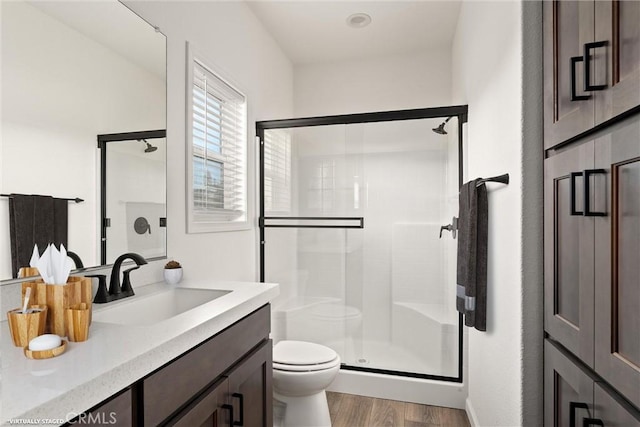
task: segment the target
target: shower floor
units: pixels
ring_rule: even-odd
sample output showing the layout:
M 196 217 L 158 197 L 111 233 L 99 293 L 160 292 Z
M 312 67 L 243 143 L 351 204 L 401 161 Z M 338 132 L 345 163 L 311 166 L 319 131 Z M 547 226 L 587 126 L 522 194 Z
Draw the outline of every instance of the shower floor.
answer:
M 354 342 L 347 345 L 340 343 L 332 343 L 326 344 L 340 354 L 342 364 L 357 367 L 423 374 L 456 377 L 457 373 L 458 362 L 457 357 L 457 349 L 449 354 L 441 354 L 438 361 L 428 360 L 403 347 L 388 341 L 368 341 L 360 343 Z M 435 347 L 430 350 L 436 352 L 443 352 Z

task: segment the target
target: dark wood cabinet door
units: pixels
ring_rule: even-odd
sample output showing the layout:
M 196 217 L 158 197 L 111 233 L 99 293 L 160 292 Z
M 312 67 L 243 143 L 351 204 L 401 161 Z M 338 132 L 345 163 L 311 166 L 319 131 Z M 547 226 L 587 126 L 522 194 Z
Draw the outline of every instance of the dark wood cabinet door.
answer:
M 590 1 L 555 1 L 543 1 L 543 11 L 544 109 L 544 149 L 552 147 L 589 129 L 594 126 L 594 99 L 590 92 L 584 92 L 584 61 L 572 63 L 571 58 L 582 56 L 585 44 L 594 41 L 594 3 Z M 574 86 L 576 95 L 588 97 L 587 99 L 571 100 L 572 84 Z
M 607 47 L 593 50 L 594 74 L 594 84 L 607 84 L 606 90 L 595 92 L 595 121 L 599 124 L 624 112 L 640 104 L 640 2 L 636 1 L 601 0 L 595 2 L 595 41 L 607 41 Z
M 263 344 L 253 351 L 236 366 L 228 376 L 229 386 L 227 401 L 232 404 L 234 415 L 234 421 L 239 422 L 246 427 L 272 427 L 273 423 L 272 404 L 273 404 L 272 387 L 272 340 L 267 340 Z
M 594 392 L 594 400 L 595 418 L 600 419 L 605 427 L 640 427 L 640 411 L 639 411 L 618 398 L 613 397 L 615 394 L 607 392 L 604 387 L 596 382 Z
M 583 176 L 572 177 L 572 173 L 581 173 L 593 167 L 594 146 L 592 141 L 544 160 L 544 235 L 545 255 L 544 259 L 545 329 L 550 335 L 587 364 L 593 367 L 593 342 L 594 314 L 593 309 L 594 285 L 593 270 L 594 254 L 594 218 L 571 214 L 572 198 L 575 210 L 584 212 Z M 572 179 L 575 185 L 572 192 Z
M 640 408 L 640 119 L 596 140 L 596 168 L 602 169 L 605 173 L 594 176 L 595 198 L 599 194 L 607 207 L 606 216 L 595 217 L 595 325 L 595 370 L 629 400 Z
M 564 355 L 549 341 L 545 341 L 544 356 L 544 427 L 552 427 L 583 426 L 582 420 L 593 415 L 593 380 L 575 364 Z M 572 411 L 575 423 L 571 425 Z
M 172 420 L 166 426 L 187 427 L 231 427 L 229 408 L 225 407 L 228 390 L 228 380 L 223 378 L 203 393 L 201 397 L 197 399 Z
M 86 413 L 80 415 L 71 425 L 101 426 L 105 425 L 109 425 L 125 427 L 129 427 L 133 425 L 132 398 L 132 392 L 130 388 L 104 402 L 99 406 Z

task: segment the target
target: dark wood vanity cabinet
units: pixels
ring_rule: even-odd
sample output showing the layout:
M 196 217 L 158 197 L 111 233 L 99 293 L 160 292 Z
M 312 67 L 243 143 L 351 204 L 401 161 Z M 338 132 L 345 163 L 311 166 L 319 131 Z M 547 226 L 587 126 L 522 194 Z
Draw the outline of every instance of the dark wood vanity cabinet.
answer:
M 103 402 L 96 407 L 80 415 L 65 425 L 102 426 L 107 425 L 119 427 L 129 427 L 134 425 L 133 400 L 133 391 L 129 388 Z
M 550 341 L 546 341 L 544 352 L 544 381 L 547 386 L 544 402 L 544 422 L 546 427 L 582 427 L 592 426 L 615 427 L 640 427 L 640 412 L 623 400 L 619 399 L 616 393 L 605 384 L 598 382 L 597 378 L 591 376 L 589 371 L 581 369 L 578 364 L 571 360 L 569 355 L 563 353 L 561 349 L 554 346 Z
M 79 416 L 77 424 L 93 425 L 88 420 L 107 421 L 95 425 L 142 426 L 212 426 L 229 427 L 241 425 L 247 427 L 273 427 L 272 406 L 272 343 L 269 338 L 270 326 L 270 306 L 268 303 L 135 383 L 122 392 L 89 411 Z
M 267 341 L 249 354 L 239 363 L 191 404 L 169 422 L 169 426 L 191 427 L 200 426 L 232 427 L 238 425 L 250 427 L 257 427 L 270 426 L 272 422 L 272 401 L 271 376 L 272 362 L 271 341 Z
M 142 399 L 140 404 L 144 426 L 172 425 L 228 425 L 233 415 L 233 422 L 242 420 L 245 427 L 268 427 L 272 425 L 271 407 L 272 401 L 271 381 L 272 377 L 272 344 L 269 339 L 270 325 L 270 307 L 266 305 L 143 379 L 140 384 Z M 205 424 L 214 419 L 217 424 Z
M 551 148 L 631 109 L 640 104 L 640 2 L 611 0 L 583 1 L 543 1 L 544 33 L 543 43 L 545 148 Z

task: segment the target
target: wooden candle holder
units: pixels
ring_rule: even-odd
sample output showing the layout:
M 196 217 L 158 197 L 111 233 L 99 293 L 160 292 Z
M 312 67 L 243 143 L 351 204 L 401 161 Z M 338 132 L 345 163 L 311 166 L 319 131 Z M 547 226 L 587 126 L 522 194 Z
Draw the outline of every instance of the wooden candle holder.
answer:
M 91 321 L 92 291 L 91 278 L 74 276 L 70 276 L 67 283 L 63 285 L 53 285 L 45 284 L 41 279 L 31 282 L 22 282 L 22 296 L 23 300 L 27 288 L 31 287 L 32 291 L 31 293 L 30 304 L 39 305 L 46 305 L 48 308 L 47 323 L 45 330 L 46 333 L 52 333 L 61 336 L 66 336 L 67 328 L 65 310 L 70 307 L 81 303 L 85 303 L 89 310 L 89 325 Z

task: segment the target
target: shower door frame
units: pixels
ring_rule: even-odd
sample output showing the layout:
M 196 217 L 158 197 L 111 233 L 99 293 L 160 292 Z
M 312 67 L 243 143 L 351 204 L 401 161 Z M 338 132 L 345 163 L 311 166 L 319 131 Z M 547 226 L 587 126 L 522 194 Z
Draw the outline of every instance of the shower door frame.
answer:
M 307 227 L 322 228 L 364 228 L 364 219 L 361 219 L 361 227 L 330 226 L 270 225 L 265 222 L 273 217 L 265 217 L 264 184 L 265 173 L 264 160 L 264 136 L 266 130 L 347 124 L 353 124 L 437 118 L 458 117 L 458 188 L 463 185 L 463 125 L 468 119 L 468 105 L 462 105 L 452 106 L 364 113 L 272 120 L 256 122 L 256 134 L 259 146 L 259 235 L 260 282 L 265 282 L 265 228 L 280 227 L 303 228 Z M 355 366 L 341 364 L 340 369 L 397 376 L 459 383 L 463 383 L 463 315 L 458 313 L 458 375 L 454 377 L 438 375 Z M 280 219 L 302 219 L 297 217 L 276 217 Z

